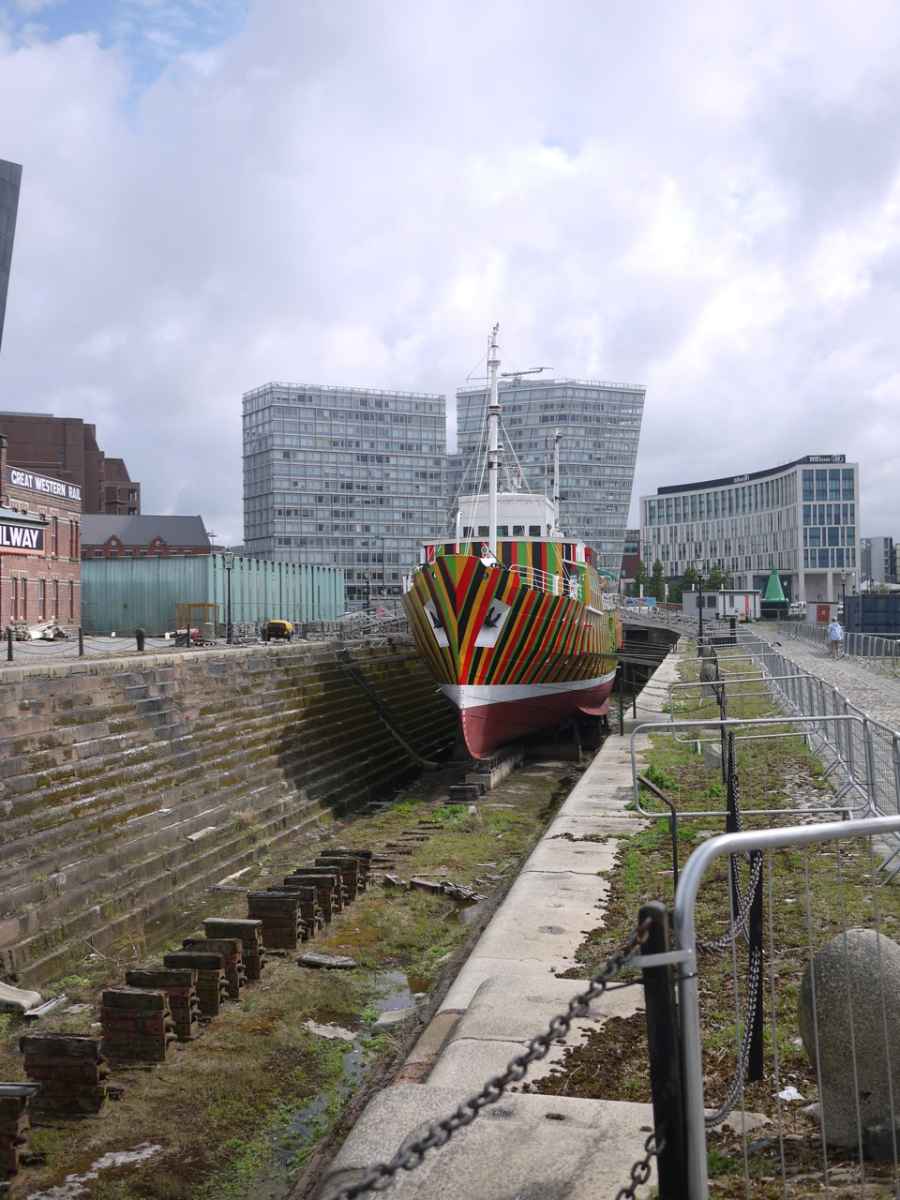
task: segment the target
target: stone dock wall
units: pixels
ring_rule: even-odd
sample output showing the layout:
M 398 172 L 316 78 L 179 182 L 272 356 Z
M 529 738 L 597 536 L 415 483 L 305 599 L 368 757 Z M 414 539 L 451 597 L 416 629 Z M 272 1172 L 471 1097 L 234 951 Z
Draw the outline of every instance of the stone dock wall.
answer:
M 100 951 L 198 896 L 203 889 L 311 825 L 327 810 L 347 812 L 404 780 L 416 767 L 415 757 L 384 726 L 385 715 L 415 753 L 428 759 L 453 741 L 456 718 L 405 638 L 380 646 L 354 646 L 349 671 L 334 644 L 253 647 L 4 670 L 0 679 L 0 977 L 34 985 L 58 975 L 93 946 Z

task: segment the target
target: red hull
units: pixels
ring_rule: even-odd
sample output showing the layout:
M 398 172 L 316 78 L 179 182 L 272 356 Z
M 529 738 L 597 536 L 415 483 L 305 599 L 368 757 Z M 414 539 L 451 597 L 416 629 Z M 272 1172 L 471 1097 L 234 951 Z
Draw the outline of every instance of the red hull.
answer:
M 594 716 L 604 715 L 614 680 L 609 680 L 593 688 L 466 707 L 461 710 L 460 719 L 463 735 L 470 754 L 476 758 L 488 757 L 501 746 L 529 734 L 552 728 L 565 719 L 578 713 Z

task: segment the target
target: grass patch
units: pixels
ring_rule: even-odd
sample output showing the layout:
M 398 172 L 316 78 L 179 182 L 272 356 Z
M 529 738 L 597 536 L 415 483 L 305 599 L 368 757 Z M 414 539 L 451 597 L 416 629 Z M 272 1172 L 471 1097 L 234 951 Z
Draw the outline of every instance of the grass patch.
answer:
M 386 980 L 405 979 L 411 993 L 427 993 L 469 932 L 455 903 L 440 895 L 385 890 L 376 885 L 328 926 L 310 948 L 352 956 L 361 964 L 358 971 L 333 973 L 300 970 L 292 958 L 270 960 L 260 982 L 247 988 L 239 1004 L 230 1004 L 194 1044 L 176 1046 L 165 1064 L 146 1070 L 116 1069 L 112 1081 L 124 1087 L 123 1100 L 109 1104 L 102 1119 L 34 1129 L 33 1148 L 47 1155 L 47 1165 L 25 1173 L 30 1191 L 59 1186 L 69 1173 L 84 1173 L 104 1154 L 149 1142 L 162 1148 L 145 1163 L 102 1171 L 88 1186 L 95 1200 L 243 1200 L 249 1196 L 286 1197 L 324 1136 L 334 1129 L 352 1096 L 370 1080 L 391 1069 L 399 1049 L 394 1036 L 371 1034 Z M 411 856 L 397 859 L 397 874 L 449 879 L 488 894 L 512 876 L 578 774 L 567 763 L 548 773 L 545 765 L 515 773 L 508 797 L 502 784 L 491 794 L 491 801 L 513 801 L 516 808 L 445 808 L 434 803 L 446 793 L 446 780 L 425 776 L 392 806 L 376 815 L 329 823 L 318 836 L 271 852 L 242 884 L 252 889 L 281 879 L 292 866 L 311 861 L 314 854 L 336 845 L 381 848 L 426 821 L 427 841 L 413 844 Z M 41 1029 L 93 1033 L 100 989 L 122 982 L 128 963 L 154 958 L 200 927 L 203 916 L 246 913 L 243 896 L 211 893 L 172 923 L 93 954 L 86 945 L 84 962 L 48 991 L 91 1003 L 83 1014 L 60 1014 L 41 1023 Z M 0 1016 L 0 1079 L 24 1077 L 16 1045 L 24 1027 Z M 329 1041 L 305 1029 L 307 1019 L 357 1031 L 356 1043 Z
M 832 844 L 805 850 L 784 850 L 768 855 L 764 894 L 765 985 L 764 1080 L 745 1087 L 745 1108 L 777 1117 L 776 1091 L 792 1083 L 809 1103 L 817 1098 L 815 1074 L 800 1043 L 797 1010 L 801 974 L 811 954 L 847 927 L 875 927 L 877 907 L 883 933 L 900 941 L 900 903 L 896 889 L 879 887 L 874 872 L 878 860 L 869 844 Z M 820 764 L 791 726 L 777 724 L 770 731 L 784 736 L 738 743 L 737 757 L 741 802 L 745 815 L 745 828 L 759 828 L 833 818 L 812 811 L 827 804 L 831 795 Z M 610 881 L 604 925 L 588 935 L 576 955 L 579 966 L 566 974 L 573 977 L 592 975 L 633 930 L 641 903 L 659 898 L 671 906 L 674 897 L 669 822 L 661 817 L 621 843 Z M 650 1100 L 644 1016 L 610 1020 L 570 1049 L 548 1076 L 530 1086 L 534 1092 L 619 1100 Z M 691 744 L 677 742 L 670 736 L 652 736 L 645 773 L 681 810 L 715 810 L 715 815 L 679 820 L 679 856 L 682 866 L 694 844 L 724 829 L 725 793 L 718 767 L 707 764 Z M 700 956 L 699 972 L 706 1103 L 711 1107 L 723 1101 L 735 1071 L 735 1043 L 743 1027 L 736 1022 L 731 951 Z M 720 860 L 707 875 L 698 897 L 697 925 L 701 938 L 714 938 L 725 932 L 729 924 L 728 860 Z M 742 1142 L 734 1134 L 710 1134 L 711 1167 L 717 1196 L 744 1196 Z M 783 1118 L 792 1137 L 788 1161 L 788 1174 L 817 1176 L 822 1160 L 817 1125 L 795 1111 Z M 781 1196 L 780 1162 L 764 1145 L 749 1158 L 754 1197 Z M 729 701 L 729 716 L 745 717 L 781 715 L 768 698 L 756 695 Z M 679 719 L 717 717 L 717 703 L 711 698 L 685 700 L 686 689 L 677 705 Z M 738 988 L 742 1009 L 746 999 L 747 946 L 739 940 L 737 951 Z M 780 1073 L 775 1088 L 771 990 L 773 979 Z M 646 790 L 641 798 L 645 808 L 666 811 Z M 830 1166 L 849 1166 L 846 1155 L 830 1151 Z M 685 659 L 683 676 L 697 676 L 697 660 Z M 867 1169 L 877 1181 L 887 1177 L 881 1167 Z M 741 876 L 746 886 L 749 870 L 742 864 Z M 787 816 L 770 811 L 791 808 Z

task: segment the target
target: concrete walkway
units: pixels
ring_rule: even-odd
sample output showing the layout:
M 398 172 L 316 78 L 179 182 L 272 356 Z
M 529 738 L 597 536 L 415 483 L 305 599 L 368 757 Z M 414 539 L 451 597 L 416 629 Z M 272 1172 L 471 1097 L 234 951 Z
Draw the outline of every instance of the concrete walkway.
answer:
M 610 736 L 563 805 L 470 955 L 435 1017 L 415 1046 L 398 1083 L 375 1096 L 329 1169 L 321 1195 L 324 1200 L 357 1179 L 369 1164 L 390 1159 L 404 1141 L 478 1092 L 489 1077 L 504 1069 L 587 982 L 556 978 L 575 964 L 574 954 L 588 932 L 602 925 L 608 882 L 598 874 L 612 867 L 620 838 L 641 828 L 643 823 L 625 808 L 632 796 L 628 733 L 635 723 L 660 719 L 666 684 L 677 676 L 677 658 L 673 653 L 656 670 L 635 721 L 626 723 L 626 737 Z M 422 1167 L 399 1178 L 391 1191 L 396 1197 L 509 1200 L 607 1200 L 625 1183 L 653 1124 L 651 1105 L 509 1092 L 443 1148 L 429 1153 Z M 613 993 L 576 1024 L 574 1036 L 614 1016 L 629 1015 L 642 1007 L 642 990 L 637 986 Z M 527 1075 L 537 1079 L 564 1052 L 561 1046 Z M 639 749 L 647 749 L 648 738 L 640 737 Z M 653 1180 L 639 1194 L 648 1195 Z
M 808 672 L 816 675 L 837 689 L 852 704 L 861 709 L 873 718 L 895 729 L 900 729 L 900 681 L 880 672 L 862 660 L 850 657 L 833 660 L 826 649 L 799 638 L 795 639 L 769 631 L 761 624 L 754 627 L 754 631 L 771 643 L 777 643 L 781 653 Z

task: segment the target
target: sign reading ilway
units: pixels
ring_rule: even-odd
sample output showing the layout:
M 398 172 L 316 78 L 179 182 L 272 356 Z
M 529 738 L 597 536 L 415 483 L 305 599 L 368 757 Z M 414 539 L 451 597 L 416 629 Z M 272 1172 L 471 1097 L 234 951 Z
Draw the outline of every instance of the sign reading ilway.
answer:
M 29 554 L 43 553 L 45 548 L 44 541 L 44 528 L 31 525 L 21 525 L 13 523 L 0 523 L 0 552 Z

